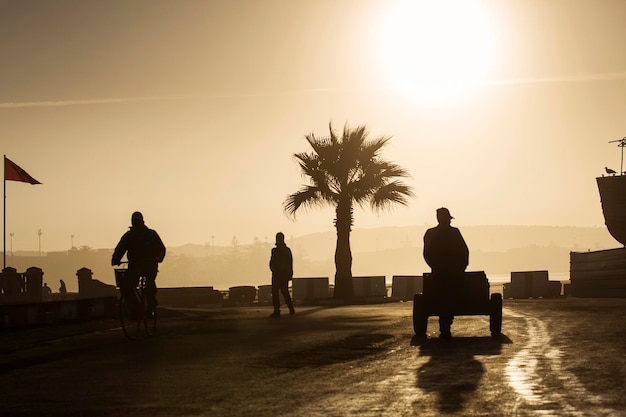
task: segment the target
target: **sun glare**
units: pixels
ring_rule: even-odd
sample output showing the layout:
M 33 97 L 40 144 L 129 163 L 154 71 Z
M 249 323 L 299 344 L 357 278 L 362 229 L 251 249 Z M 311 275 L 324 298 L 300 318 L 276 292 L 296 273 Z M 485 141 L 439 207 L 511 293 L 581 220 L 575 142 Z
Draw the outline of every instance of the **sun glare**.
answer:
M 380 30 L 377 34 L 378 51 L 377 58 L 381 64 L 387 86 L 416 100 L 429 103 L 446 103 L 462 99 L 478 89 L 485 80 L 493 60 L 495 42 L 493 22 L 488 9 L 484 4 L 476 0 L 399 0 L 392 5 L 382 17 Z

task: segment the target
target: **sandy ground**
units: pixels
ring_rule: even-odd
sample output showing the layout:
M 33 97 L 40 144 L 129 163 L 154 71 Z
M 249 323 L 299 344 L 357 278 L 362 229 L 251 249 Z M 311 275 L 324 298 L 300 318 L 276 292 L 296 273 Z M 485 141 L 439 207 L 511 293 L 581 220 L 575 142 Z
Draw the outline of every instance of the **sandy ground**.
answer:
M 6 332 L 0 334 L 0 416 L 433 416 L 626 416 L 626 299 L 585 299 L 565 298 L 552 300 L 504 300 L 503 335 L 494 339 L 489 333 L 488 316 L 465 316 L 455 318 L 452 341 L 438 340 L 436 317 L 429 320 L 428 339 L 417 339 L 412 332 L 412 302 L 337 307 L 299 306 L 296 316 L 273 320 L 266 318 L 272 308 L 263 306 L 186 310 L 161 310 L 157 336 L 130 342 L 124 338 L 115 319 Z

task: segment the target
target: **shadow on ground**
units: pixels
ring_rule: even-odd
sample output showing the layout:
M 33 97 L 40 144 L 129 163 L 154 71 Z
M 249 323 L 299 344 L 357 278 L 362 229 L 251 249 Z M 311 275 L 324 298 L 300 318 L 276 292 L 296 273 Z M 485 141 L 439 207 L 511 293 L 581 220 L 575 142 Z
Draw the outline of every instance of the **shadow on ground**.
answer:
M 426 393 L 433 394 L 437 399 L 438 410 L 443 414 L 457 413 L 463 410 L 465 402 L 477 388 L 484 374 L 484 369 L 482 363 L 476 359 L 476 356 L 485 355 L 501 355 L 502 345 L 512 343 L 511 339 L 504 335 L 496 337 L 456 337 L 451 340 L 435 339 L 415 336 L 411 341 L 411 345 L 420 347 L 419 356 L 428 356 L 430 360 L 417 369 L 417 387 Z

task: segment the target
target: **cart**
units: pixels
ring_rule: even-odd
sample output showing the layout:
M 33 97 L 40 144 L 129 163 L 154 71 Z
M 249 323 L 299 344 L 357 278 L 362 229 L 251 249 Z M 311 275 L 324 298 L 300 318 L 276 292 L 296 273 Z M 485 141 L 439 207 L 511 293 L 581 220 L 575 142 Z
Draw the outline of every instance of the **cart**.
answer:
M 489 315 L 490 331 L 493 337 L 501 334 L 502 322 L 502 295 L 498 293 L 489 294 L 489 282 L 484 271 L 476 271 L 472 272 L 465 272 L 463 278 L 455 305 L 454 316 L 471 315 Z M 424 273 L 423 278 L 423 292 L 414 295 L 413 316 L 413 323 L 415 334 L 421 336 L 426 335 L 428 316 L 439 316 L 440 307 L 441 303 L 435 279 L 431 273 Z

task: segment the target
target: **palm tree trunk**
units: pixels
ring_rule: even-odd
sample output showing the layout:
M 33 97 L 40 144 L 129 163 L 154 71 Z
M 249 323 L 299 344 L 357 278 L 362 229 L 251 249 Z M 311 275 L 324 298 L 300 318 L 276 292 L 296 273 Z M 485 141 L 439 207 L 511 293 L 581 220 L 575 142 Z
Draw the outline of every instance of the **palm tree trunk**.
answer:
M 344 302 L 348 302 L 353 299 L 354 293 L 351 270 L 352 262 L 352 257 L 350 245 L 350 234 L 353 221 L 352 208 L 351 204 L 344 204 L 338 203 L 336 210 L 336 214 L 335 225 L 337 233 L 337 242 L 335 254 L 335 262 L 336 270 L 335 281 L 334 298 L 344 300 Z

